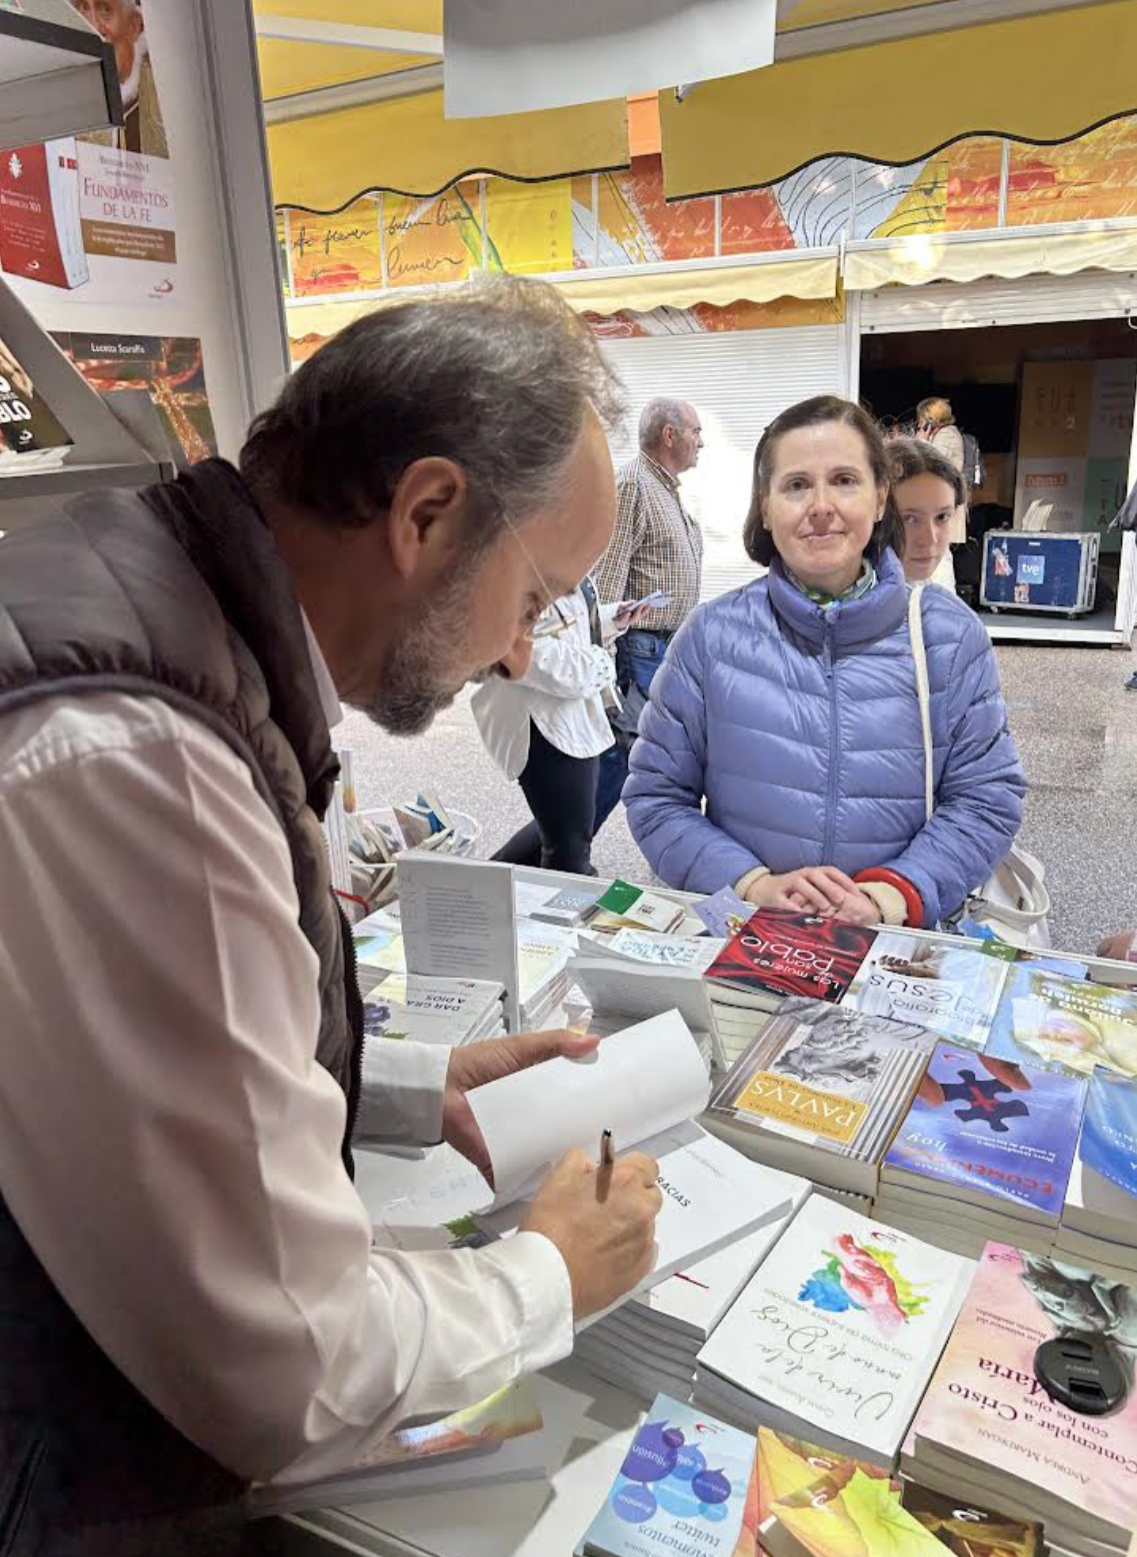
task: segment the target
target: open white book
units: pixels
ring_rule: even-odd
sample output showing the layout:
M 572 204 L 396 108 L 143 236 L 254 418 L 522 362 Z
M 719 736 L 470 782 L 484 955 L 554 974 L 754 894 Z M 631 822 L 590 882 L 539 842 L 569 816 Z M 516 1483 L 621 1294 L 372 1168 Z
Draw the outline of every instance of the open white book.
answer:
M 493 1206 L 476 1218 L 483 1229 L 502 1237 L 515 1231 L 522 1221 L 529 1197 L 565 1151 L 578 1147 L 599 1160 L 602 1131 L 611 1129 L 616 1152 L 639 1148 L 658 1159 L 663 1205 L 656 1226 L 656 1260 L 638 1290 L 643 1290 L 755 1228 L 786 1215 L 793 1201 L 788 1181 L 751 1162 L 729 1146 L 708 1136 L 693 1120 L 707 1104 L 710 1082 L 695 1040 L 679 1014 L 673 1010 L 605 1038 L 595 1053 L 584 1060 L 557 1059 L 474 1090 L 468 1097 L 493 1165 L 497 1191 Z

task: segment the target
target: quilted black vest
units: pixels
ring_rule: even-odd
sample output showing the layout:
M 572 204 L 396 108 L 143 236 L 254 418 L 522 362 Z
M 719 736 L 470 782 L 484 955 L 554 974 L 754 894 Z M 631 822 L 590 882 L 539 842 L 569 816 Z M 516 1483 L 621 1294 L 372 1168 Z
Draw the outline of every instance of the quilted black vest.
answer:
M 115 690 L 160 698 L 207 725 L 247 764 L 257 791 L 272 809 L 289 844 L 304 933 L 319 957 L 321 1014 L 317 1056 L 348 1094 L 345 1161 L 357 1099 L 362 1017 L 347 926 L 332 894 L 321 822 L 337 772 L 295 594 L 270 532 L 235 469 L 217 459 L 198 466 L 172 484 L 137 493 L 99 492 L 78 497 L 52 518 L 9 535 L 0 545 L 0 715 L 37 698 Z M 87 1557 L 229 1552 L 238 1535 L 240 1483 L 185 1439 L 126 1380 L 83 1329 L 50 1280 L 5 1205 L 0 1183 L 0 1551 L 7 1557 Z

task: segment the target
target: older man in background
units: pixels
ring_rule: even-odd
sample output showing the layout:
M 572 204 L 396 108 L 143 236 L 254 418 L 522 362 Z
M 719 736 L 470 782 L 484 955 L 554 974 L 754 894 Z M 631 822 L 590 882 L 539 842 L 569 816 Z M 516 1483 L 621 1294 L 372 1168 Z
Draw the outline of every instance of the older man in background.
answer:
M 599 830 L 619 800 L 628 771 L 628 754 L 635 737 L 638 715 L 672 637 L 700 599 L 703 545 L 702 531 L 681 500 L 679 476 L 696 465 L 703 441 L 699 416 L 692 404 L 662 396 L 647 403 L 639 422 L 639 454 L 620 470 L 617 480 L 617 519 L 612 541 L 595 574 L 598 597 L 604 602 L 639 600 L 659 591 L 667 602 L 644 615 L 641 624 L 616 644 L 617 685 L 625 706 L 610 716 L 617 742 L 601 757 L 594 834 Z

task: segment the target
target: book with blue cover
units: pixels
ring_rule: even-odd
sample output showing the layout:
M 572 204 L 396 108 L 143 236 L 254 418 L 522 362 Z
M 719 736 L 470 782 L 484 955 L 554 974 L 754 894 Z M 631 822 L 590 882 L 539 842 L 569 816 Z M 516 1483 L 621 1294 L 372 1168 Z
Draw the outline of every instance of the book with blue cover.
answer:
M 1090 1078 L 1082 1128 L 1059 1228 L 1057 1247 L 1067 1255 L 1108 1273 L 1123 1270 L 1128 1281 L 1137 1283 L 1137 1082 L 1098 1066 Z
M 1137 1086 L 1133 1081 L 1100 1067 L 1094 1071 L 1090 1081 L 1079 1149 L 1082 1163 L 1133 1196 L 1137 1196 Z
M 576 1550 L 583 1557 L 657 1557 L 661 1551 L 697 1551 L 705 1557 L 731 1557 L 739 1541 L 756 1442 L 755 1436 L 716 1420 L 706 1412 L 662 1394 L 656 1398 L 631 1445 L 605 1501 Z
M 1055 1225 L 1061 1212 L 1076 1147 L 1077 1127 L 1085 1102 L 1085 1083 L 1078 1078 L 1036 1067 L 1025 1067 L 941 1042 L 934 1051 L 909 1112 L 884 1159 L 881 1184 L 898 1184 L 985 1206 L 1000 1203 L 1020 1219 Z

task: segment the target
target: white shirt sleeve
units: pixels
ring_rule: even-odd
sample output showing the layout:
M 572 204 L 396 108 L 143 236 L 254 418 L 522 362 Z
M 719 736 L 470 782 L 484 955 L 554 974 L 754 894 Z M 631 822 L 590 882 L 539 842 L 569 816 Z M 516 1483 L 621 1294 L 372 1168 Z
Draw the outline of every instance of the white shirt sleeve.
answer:
M 543 1236 L 528 1233 L 486 1250 L 422 1254 L 370 1251 L 370 1220 L 340 1161 L 345 1098 L 313 1056 L 318 1020 L 317 960 L 301 930 L 286 841 L 243 764 L 213 733 L 158 701 L 108 695 L 38 702 L 0 722 L 0 1191 L 51 1278 L 98 1344 L 163 1415 L 221 1463 L 249 1479 L 304 1478 L 340 1467 L 405 1418 L 451 1411 L 572 1350 L 571 1293 L 562 1256 Z

